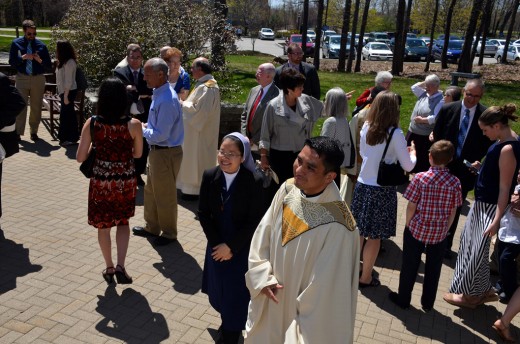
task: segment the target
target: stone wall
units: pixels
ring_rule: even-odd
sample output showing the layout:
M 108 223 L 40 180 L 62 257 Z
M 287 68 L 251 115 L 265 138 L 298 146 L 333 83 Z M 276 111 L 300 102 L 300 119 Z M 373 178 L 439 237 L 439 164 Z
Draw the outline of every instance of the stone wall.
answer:
M 236 131 L 240 132 L 240 118 L 243 110 L 244 104 L 230 104 L 222 102 L 221 105 L 220 126 L 219 131 L 219 142 L 225 135 L 230 133 Z

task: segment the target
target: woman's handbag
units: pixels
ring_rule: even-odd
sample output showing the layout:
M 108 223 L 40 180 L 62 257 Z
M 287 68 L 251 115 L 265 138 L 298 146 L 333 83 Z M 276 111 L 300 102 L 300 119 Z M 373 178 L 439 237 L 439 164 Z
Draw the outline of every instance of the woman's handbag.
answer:
M 390 164 L 385 163 L 384 161 L 391 139 L 396 128 L 393 128 L 390 134 L 383 153 L 379 166 L 378 174 L 377 179 L 377 183 L 381 186 L 396 186 L 404 184 L 408 181 L 408 177 L 405 173 L 398 161 L 396 163 Z
M 82 162 L 79 169 L 87 178 L 91 178 L 93 174 L 93 169 L 95 161 L 96 155 L 96 148 L 94 142 L 94 124 L 96 119 L 96 115 L 91 117 L 90 126 L 90 133 L 92 142 L 92 146 L 88 156 L 86 160 Z

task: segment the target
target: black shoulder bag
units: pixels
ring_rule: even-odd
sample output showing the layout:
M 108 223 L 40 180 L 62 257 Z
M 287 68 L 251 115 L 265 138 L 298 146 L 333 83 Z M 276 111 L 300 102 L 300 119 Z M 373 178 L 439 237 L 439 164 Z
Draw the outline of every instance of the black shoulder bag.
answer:
M 377 179 L 377 183 L 381 186 L 396 186 L 404 184 L 408 181 L 408 177 L 405 173 L 403 169 L 398 161 L 396 163 L 390 164 L 385 163 L 384 161 L 391 139 L 396 128 L 393 128 L 390 134 L 385 147 L 379 166 L 378 174 Z
M 90 132 L 92 144 L 92 146 L 88 156 L 86 160 L 82 162 L 79 169 L 87 178 L 91 178 L 93 174 L 93 169 L 96 157 L 96 149 L 94 141 L 94 124 L 96 120 L 96 116 L 92 116 L 91 118 L 90 125 Z

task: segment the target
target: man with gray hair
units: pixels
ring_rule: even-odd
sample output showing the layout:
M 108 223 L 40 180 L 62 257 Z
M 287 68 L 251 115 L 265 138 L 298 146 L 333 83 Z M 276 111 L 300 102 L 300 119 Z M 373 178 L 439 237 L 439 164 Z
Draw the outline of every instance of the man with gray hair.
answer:
M 181 101 L 182 107 L 185 136 L 184 149 L 186 158 L 183 161 L 180 172 L 178 186 L 181 190 L 183 199 L 188 200 L 194 200 L 198 199 L 202 178 L 204 171 L 216 165 L 220 119 L 220 94 L 217 82 L 211 74 L 212 69 L 209 62 L 206 58 L 200 57 L 194 60 L 191 67 L 193 78 L 197 80 L 197 83 L 185 101 Z
M 414 142 L 416 148 L 417 162 L 412 172 L 415 173 L 427 171 L 430 167 L 429 158 L 429 150 L 432 144 L 428 138 L 435 125 L 436 118 L 444 102 L 442 91 L 439 91 L 440 79 L 434 73 L 426 77 L 425 81 L 418 82 L 411 86 L 411 90 L 418 99 L 412 112 L 408 132 L 406 137 L 408 145 Z
M 251 147 L 252 154 L 255 160 L 260 160 L 258 144 L 259 143 L 263 117 L 266 106 L 269 101 L 278 96 L 280 91 L 273 82 L 275 74 L 275 66 L 271 63 L 264 63 L 259 66 L 256 73 L 256 80 L 259 85 L 252 88 L 247 99 L 241 118 L 241 133 L 245 136 L 249 138 Z
M 157 58 L 151 58 L 144 66 L 144 78 L 149 88 L 153 88 L 153 95 L 147 123 L 143 123 L 143 136 L 147 141 L 150 147 L 148 159 L 148 170 L 147 181 L 144 191 L 144 219 L 146 223 L 144 227 L 133 227 L 134 235 L 146 237 L 155 237 L 152 245 L 157 246 L 166 245 L 177 240 L 177 200 L 176 183 L 183 155 L 182 145 L 184 137 L 183 121 L 181 107 L 177 95 L 168 82 L 168 67 L 164 60 Z
M 462 197 L 464 201 L 469 191 L 473 189 L 476 179 L 476 175 L 464 163 L 465 160 L 473 164 L 477 161 L 481 161 L 486 154 L 488 149 L 492 143 L 482 132 L 478 124 L 478 120 L 486 108 L 480 101 L 484 93 L 484 82 L 480 79 L 471 79 L 466 84 L 463 91 L 463 100 L 449 103 L 443 106 L 438 114 L 433 132 L 434 141 L 449 140 L 454 146 L 456 151 L 452 161 L 447 166 L 452 174 L 456 176 L 460 180 L 462 189 Z M 449 259 L 452 257 L 451 249 L 454 235 L 457 228 L 458 220 L 461 212 L 462 206 L 457 208 L 455 217 L 449 231 L 445 257 Z

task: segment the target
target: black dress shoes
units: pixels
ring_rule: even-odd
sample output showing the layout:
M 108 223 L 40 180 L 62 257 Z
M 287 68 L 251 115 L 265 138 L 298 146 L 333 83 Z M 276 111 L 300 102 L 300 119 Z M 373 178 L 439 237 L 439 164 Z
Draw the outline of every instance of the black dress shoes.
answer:
M 137 236 L 146 237 L 157 237 L 157 235 L 151 233 L 145 230 L 145 228 L 140 226 L 134 226 L 132 229 L 133 234 Z
M 177 239 L 170 239 L 162 236 L 158 236 L 160 237 L 155 238 L 152 243 L 153 246 L 164 246 L 177 241 Z
M 35 133 L 33 134 L 31 134 L 30 137 L 32 141 L 38 141 L 39 139 L 38 135 Z

